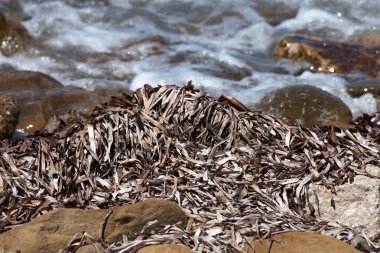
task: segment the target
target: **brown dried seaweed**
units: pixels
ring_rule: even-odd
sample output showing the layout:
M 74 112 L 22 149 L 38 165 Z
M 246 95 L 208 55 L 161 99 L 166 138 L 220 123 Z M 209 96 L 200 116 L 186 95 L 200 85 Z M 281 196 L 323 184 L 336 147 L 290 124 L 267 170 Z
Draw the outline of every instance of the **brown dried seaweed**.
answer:
M 5 231 L 59 206 L 92 207 L 110 207 L 126 203 L 133 203 L 150 197 L 170 199 L 178 203 L 187 213 L 189 221 L 184 231 L 172 225 L 148 235 L 142 233 L 141 238 L 132 240 L 126 236 L 124 240 L 108 246 L 109 252 L 133 252 L 145 245 L 166 242 L 178 241 L 198 252 L 229 252 L 233 250 L 241 250 L 244 243 L 256 238 L 264 238 L 274 234 L 292 230 L 313 231 L 330 234 L 348 242 L 357 235 L 351 228 L 319 220 L 316 214 L 319 205 L 308 199 L 309 184 L 321 184 L 334 190 L 334 186 L 349 181 L 357 174 L 366 174 L 365 165 L 370 163 L 378 165 L 380 147 L 376 128 L 370 124 L 365 128 L 343 130 L 325 127 L 308 129 L 288 125 L 271 116 L 249 110 L 237 100 L 230 97 L 222 97 L 218 102 L 189 85 L 183 87 L 169 86 L 153 88 L 146 86 L 138 90 L 132 95 L 125 94 L 98 108 L 89 119 L 78 118 L 64 128 L 52 135 L 29 138 L 12 145 L 1 142 L 0 183 L 1 222 L 0 231 Z M 85 234 L 66 248 L 66 252 L 75 251 L 76 245 L 97 241 Z

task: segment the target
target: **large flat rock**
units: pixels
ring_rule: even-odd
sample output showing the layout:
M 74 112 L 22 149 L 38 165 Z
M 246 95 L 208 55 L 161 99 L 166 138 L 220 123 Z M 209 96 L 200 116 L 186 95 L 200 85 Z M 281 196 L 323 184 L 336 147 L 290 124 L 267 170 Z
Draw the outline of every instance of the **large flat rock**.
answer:
M 136 252 L 139 253 L 191 253 L 195 252 L 193 251 L 189 248 L 187 246 L 174 244 L 164 244 L 160 245 L 151 245 L 143 248 Z
M 85 232 L 94 238 L 99 238 L 102 224 L 105 220 L 108 213 L 108 209 L 95 209 L 85 210 L 73 208 L 60 208 L 47 213 L 24 225 L 15 228 L 0 235 L 0 252 L 18 251 L 22 253 L 46 253 L 57 252 L 67 246 L 75 236 Z M 104 231 L 104 240 L 108 243 L 112 243 L 120 239 L 122 235 L 129 235 L 131 239 L 134 234 L 138 234 L 143 230 L 148 233 L 153 230 L 165 225 L 177 224 L 177 223 L 185 225 L 187 220 L 186 215 L 178 205 L 167 200 L 149 199 L 132 205 L 113 207 L 112 212 L 107 221 Z M 153 222 L 157 222 L 149 226 L 148 222 Z
M 272 238 L 272 244 L 268 239 L 262 240 L 256 240 L 252 242 L 255 249 L 254 252 L 248 245 L 243 252 L 250 253 L 269 253 L 267 252 L 274 253 L 361 253 L 351 246 L 335 238 L 314 233 L 306 232 L 288 232 L 286 233 L 278 234 Z

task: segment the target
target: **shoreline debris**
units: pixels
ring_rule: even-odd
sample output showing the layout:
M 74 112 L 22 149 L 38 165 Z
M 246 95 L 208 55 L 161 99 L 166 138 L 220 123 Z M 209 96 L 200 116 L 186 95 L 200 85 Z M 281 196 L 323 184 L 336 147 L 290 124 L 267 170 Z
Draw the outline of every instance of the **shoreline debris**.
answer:
M 137 202 L 147 198 L 159 198 L 173 200 L 182 207 L 189 219 L 186 230 L 168 227 L 153 235 L 144 235 L 146 240 L 173 235 L 173 240 L 177 240 L 198 252 L 229 252 L 242 249 L 244 243 L 259 238 L 264 238 L 287 231 L 312 231 L 333 236 L 349 243 L 364 232 L 318 219 L 318 204 L 307 197 L 310 184 L 323 185 L 334 193 L 334 186 L 354 180 L 354 175 L 367 175 L 364 165 L 371 164 L 379 167 L 379 142 L 368 128 L 341 130 L 333 127 L 309 128 L 287 125 L 274 117 L 245 109 L 230 98 L 220 102 L 195 89 L 190 83 L 182 87 L 172 85 L 153 88 L 147 85 L 133 93 L 114 98 L 108 104 L 98 107 L 88 119 L 79 117 L 54 133 L 28 138 L 12 145 L 5 141 L 0 141 L 0 208 L 1 212 L 0 233 L 8 230 L 46 212 L 59 207 L 102 208 Z M 133 240 L 107 246 L 111 249 L 133 248 Z M 371 249 L 380 249 L 380 243 L 366 239 Z

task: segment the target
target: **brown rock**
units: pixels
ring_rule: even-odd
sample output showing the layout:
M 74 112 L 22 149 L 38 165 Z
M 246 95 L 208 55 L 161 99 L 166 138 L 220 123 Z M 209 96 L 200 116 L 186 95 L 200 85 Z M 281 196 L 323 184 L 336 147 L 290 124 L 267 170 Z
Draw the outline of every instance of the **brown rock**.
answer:
M 43 102 L 44 97 L 46 97 L 48 91 L 53 91 L 61 89 L 63 85 L 53 78 L 40 72 L 26 71 L 17 71 L 4 71 L 0 72 L 0 92 L 4 94 L 8 94 L 15 97 L 19 101 L 20 109 L 19 122 L 18 120 L 17 130 L 26 132 L 27 133 L 32 133 L 36 130 L 39 130 L 43 128 L 53 113 L 51 105 Z
M 8 71 L 0 71 L 0 92 L 14 92 L 20 98 L 25 98 L 31 95 L 35 98 L 37 96 L 41 96 L 41 92 L 44 92 L 49 89 L 59 88 L 63 85 L 55 79 L 48 75 L 44 74 L 40 72 L 28 71 L 6 70 Z
M 380 33 L 375 33 L 366 31 L 361 34 L 356 34 L 352 36 L 348 39 L 349 43 L 365 45 L 366 46 L 380 46 Z
M 277 2 L 277 3 L 269 1 L 264 1 L 257 5 L 254 5 L 255 10 L 270 24 L 274 26 L 276 26 L 285 20 L 294 18 L 297 14 L 297 9 L 288 4 L 284 2 Z
M 184 61 L 185 59 L 192 62 L 198 62 L 203 61 L 208 63 L 207 66 L 198 66 L 193 69 L 203 73 L 225 79 L 238 81 L 243 79 L 252 75 L 252 71 L 248 68 L 243 66 L 235 66 L 237 65 L 227 63 L 209 56 L 203 56 L 200 58 L 199 56 L 195 56 L 191 54 L 190 55 L 182 52 L 180 52 L 170 57 L 170 63 L 175 64 Z
M 380 88 L 379 83 L 380 85 L 380 81 L 377 77 L 377 79 L 368 79 L 353 83 L 352 82 L 348 88 L 347 86 L 347 93 L 354 98 L 359 97 L 366 93 L 371 93 L 375 99 L 376 100 L 377 110 L 380 111 Z
M 99 243 L 94 243 L 90 245 L 86 245 L 81 247 L 76 250 L 76 253 L 106 253 L 106 252 L 103 246 Z
M 161 244 L 159 245 L 151 245 L 144 247 L 136 252 L 137 253 L 195 253 L 190 248 L 184 245 L 178 244 Z M 93 243 L 95 244 L 87 245 L 83 246 L 76 250 L 76 253 L 104 253 L 106 252 L 104 248 L 101 244 L 97 243 Z
M 326 252 L 335 253 L 361 253 L 353 247 L 335 238 L 314 233 L 306 232 L 288 232 L 286 233 L 279 234 L 272 238 L 272 245 L 270 253 L 328 253 Z M 266 239 L 261 241 L 262 243 L 258 240 L 253 241 L 254 252 L 247 244 L 243 252 L 250 253 L 268 253 L 269 240 Z
M 359 72 L 370 77 L 377 77 L 379 74 L 380 64 L 380 60 L 379 56 L 380 52 L 380 46 L 366 46 L 359 44 L 346 43 L 335 41 L 323 40 L 318 38 L 306 37 L 295 35 L 290 35 L 281 39 L 277 44 L 275 48 L 275 55 L 297 61 L 308 61 L 311 65 L 310 69 L 313 71 L 329 73 L 346 73 Z
M 0 138 L 11 138 L 16 128 L 16 127 L 18 120 L 19 109 L 17 101 L 12 97 L 1 95 L 0 96 Z
M 277 90 L 261 99 L 257 107 L 267 113 L 272 114 L 278 117 L 287 119 L 294 123 L 309 127 L 315 124 L 318 125 L 334 125 L 343 128 L 347 128 L 352 118 L 352 115 L 349 109 L 339 98 L 334 96 L 327 92 L 313 86 L 303 85 L 296 85 Z
M 31 38 L 26 29 L 17 21 L 9 17 L 6 17 L 4 14 L 0 13 L 0 50 L 2 54 L 9 57 L 18 52 L 24 51 L 28 46 L 29 42 Z
M 157 220 L 158 222 L 146 228 L 145 233 L 156 229 L 164 225 L 179 223 L 184 227 L 187 223 L 187 219 L 186 215 L 178 205 L 171 201 L 156 199 L 149 199 L 142 202 L 130 206 L 120 207 L 116 207 L 113 209 L 113 213 L 108 224 L 107 224 L 105 240 L 107 242 L 113 242 L 121 239 L 121 236 L 127 232 L 132 233 L 140 233 L 147 223 L 147 221 L 152 221 Z
M 0 92 L 14 97 L 19 101 L 20 111 L 19 120 L 17 126 L 17 130 L 29 134 L 33 134 L 37 131 L 41 131 L 45 127 L 49 120 L 53 115 L 61 115 L 66 113 L 73 108 L 83 114 L 90 114 L 96 105 L 102 102 L 106 102 L 112 95 L 120 94 L 122 89 L 114 88 L 96 88 L 94 92 L 88 91 L 77 87 L 65 86 L 53 78 L 43 73 L 30 71 L 0 71 Z
M 44 128 L 52 114 L 53 114 L 51 105 L 44 100 L 36 101 L 29 104 L 24 104 L 21 106 L 21 110 L 18 124 L 17 125 L 17 131 L 23 132 L 27 134 L 33 134 L 37 131 L 39 131 Z
M 191 249 L 184 245 L 172 244 L 163 244 L 161 245 L 151 245 L 143 248 L 137 251 L 137 253 L 195 253 Z
M 217 77 L 226 79 L 231 80 L 239 81 L 253 74 L 252 73 L 248 68 L 243 67 L 239 67 L 227 64 L 220 61 L 216 61 L 212 59 L 209 59 L 209 64 L 212 66 L 208 67 L 200 67 L 194 68 L 194 70 Z
M 108 210 L 96 209 L 85 210 L 79 209 L 63 209 L 57 209 L 37 218 L 31 222 L 15 228 L 0 235 L 0 252 L 16 251 L 33 253 L 56 252 L 65 247 L 72 240 L 74 236 L 86 231 L 92 238 L 99 238 L 100 227 L 108 213 Z M 186 215 L 178 205 L 170 201 L 157 199 L 150 199 L 131 205 L 119 206 L 112 209 L 112 213 L 108 219 L 106 225 L 104 232 L 104 238 L 107 243 L 111 243 L 120 239 L 123 234 L 128 235 L 130 240 L 144 229 L 144 232 L 148 233 L 165 225 L 174 224 L 185 225 L 187 221 Z M 157 220 L 158 221 L 150 226 L 146 226 L 148 222 Z M 91 247 L 89 247 L 82 250 L 91 250 Z

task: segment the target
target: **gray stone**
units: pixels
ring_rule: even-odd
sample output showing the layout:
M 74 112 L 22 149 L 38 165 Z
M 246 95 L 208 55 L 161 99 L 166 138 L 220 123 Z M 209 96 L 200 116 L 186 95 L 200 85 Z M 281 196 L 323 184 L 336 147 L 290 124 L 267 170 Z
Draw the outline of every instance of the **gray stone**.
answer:
M 367 173 L 368 173 L 373 176 L 380 177 L 380 167 L 379 167 L 372 165 L 367 165 L 366 168 Z
M 320 218 L 323 220 L 336 222 L 354 228 L 362 229 L 366 233 L 369 238 L 376 238 L 380 237 L 380 179 L 371 178 L 366 176 L 357 175 L 352 183 L 348 183 L 335 187 L 336 191 L 336 195 L 332 194 L 330 190 L 323 186 L 318 185 L 314 185 L 311 187 L 309 192 L 311 201 L 315 199 L 314 194 L 315 192 L 318 197 Z

